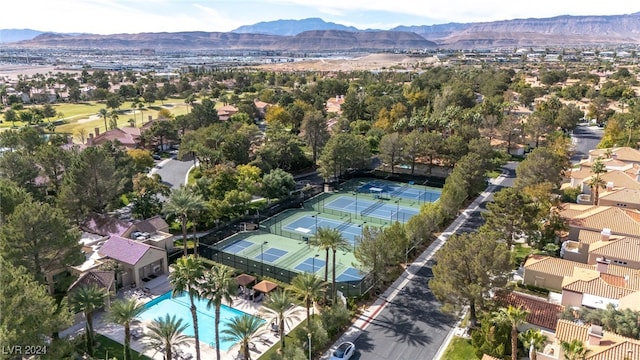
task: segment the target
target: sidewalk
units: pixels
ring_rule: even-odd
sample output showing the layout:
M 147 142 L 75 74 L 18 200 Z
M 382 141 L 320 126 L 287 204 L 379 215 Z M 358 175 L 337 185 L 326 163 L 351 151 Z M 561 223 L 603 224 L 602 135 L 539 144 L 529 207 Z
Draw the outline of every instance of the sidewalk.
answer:
M 400 277 L 381 294 L 375 302 L 364 311 L 329 350 L 319 359 L 328 359 L 333 351 L 341 343 L 346 341 L 355 342 L 360 335 L 385 307 L 389 303 L 394 299 L 415 276 L 418 271 L 427 264 L 427 263 L 444 244 L 452 234 L 459 230 L 473 212 L 477 211 L 482 203 L 488 198 L 505 179 L 505 172 L 492 181 L 485 191 L 478 196 L 444 231 L 416 260 L 407 267 Z M 439 359 L 451 340 L 454 334 L 461 331 L 455 326 L 449 333 L 449 334 L 439 349 L 435 359 Z

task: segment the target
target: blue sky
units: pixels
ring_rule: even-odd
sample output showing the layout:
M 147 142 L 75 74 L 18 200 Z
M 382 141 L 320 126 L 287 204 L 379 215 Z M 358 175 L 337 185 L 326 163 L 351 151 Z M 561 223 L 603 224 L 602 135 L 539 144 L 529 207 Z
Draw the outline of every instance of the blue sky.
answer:
M 640 11 L 640 5 L 634 5 L 635 1 L 621 0 L 538 0 L 534 2 L 516 0 L 333 0 L 128 0 L 11 0 L 3 2 L 0 8 L 3 14 L 0 29 L 29 29 L 58 32 L 82 32 L 104 34 L 150 32 L 203 31 L 230 31 L 240 26 L 281 19 L 302 19 L 316 16 L 324 20 L 363 29 L 371 28 L 388 29 L 400 25 L 428 25 L 452 22 L 476 22 L 524 18 L 537 18 L 564 15 L 614 15 L 634 13 Z

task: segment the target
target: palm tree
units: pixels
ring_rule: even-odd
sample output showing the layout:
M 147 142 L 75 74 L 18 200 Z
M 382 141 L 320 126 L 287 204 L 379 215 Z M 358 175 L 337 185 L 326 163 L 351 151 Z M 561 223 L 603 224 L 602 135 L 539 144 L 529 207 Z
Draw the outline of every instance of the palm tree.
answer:
M 338 250 L 351 250 L 351 245 L 344 238 L 339 230 L 331 228 L 321 228 L 323 227 L 317 229 L 316 237 L 312 242 L 312 244 L 318 246 L 321 250 L 325 250 L 326 257 L 325 268 L 325 282 L 327 282 L 328 272 L 329 249 L 331 249 L 333 253 L 332 274 L 332 299 L 334 303 L 336 299 L 336 254 Z
M 97 111 L 101 118 L 102 117 L 104 121 L 105 131 L 107 131 L 108 130 L 107 119 L 109 116 L 109 112 L 106 107 Z
M 200 209 L 204 209 L 206 205 L 205 201 L 201 196 L 196 194 L 189 188 L 182 186 L 180 188 L 173 190 L 168 199 L 164 204 L 164 212 L 175 216 L 181 221 L 184 250 L 184 256 L 188 256 L 187 247 L 187 221 L 190 214 Z
M 541 351 L 543 347 L 547 340 L 547 336 L 543 335 L 539 329 L 535 329 L 531 328 L 526 331 L 519 334 L 519 338 L 523 343 L 525 347 L 529 349 L 529 360 L 536 360 L 537 356 L 537 351 Z
M 314 239 L 311 240 L 311 245 L 317 246 L 321 251 L 325 251 L 325 266 L 324 281 L 327 285 L 328 283 L 329 251 L 332 247 L 333 237 L 335 237 L 337 232 L 339 236 L 339 232 L 330 228 L 320 227 L 316 229 L 316 233 Z M 325 293 L 325 301 L 326 299 L 326 291 Z
M 117 122 L 119 118 L 119 115 L 118 110 L 114 110 L 109 113 L 110 121 L 110 129 L 112 130 L 117 128 L 118 127 L 118 123 Z
M 493 313 L 494 322 L 510 324 L 511 328 L 511 354 L 512 360 L 517 360 L 518 331 L 517 327 L 526 321 L 526 319 L 528 312 L 520 307 L 514 307 L 510 305 L 506 308 L 501 308 L 496 312 Z
M 256 317 L 248 315 L 233 317 L 222 332 L 224 341 L 240 342 L 240 352 L 242 353 L 245 360 L 251 360 L 249 348 L 249 344 L 262 325 L 262 323 L 260 319 Z
M 148 327 L 149 332 L 145 335 L 149 338 L 149 346 L 160 351 L 164 351 L 165 360 L 172 360 L 173 351 L 173 347 L 188 344 L 192 341 L 191 338 L 182 333 L 187 329 L 188 324 L 182 323 L 182 319 L 177 319 L 175 315 L 171 316 L 167 313 L 164 318 L 161 317 L 154 319 Z
M 88 285 L 80 288 L 71 294 L 71 303 L 76 312 L 83 312 L 86 322 L 86 347 L 88 355 L 93 355 L 94 336 L 93 319 L 93 313 L 104 305 L 104 301 L 105 293 L 96 285 Z
M 143 102 L 139 102 L 137 105 L 139 110 L 140 110 L 141 114 L 141 125 L 145 124 L 144 123 L 143 112 L 144 114 L 144 107 L 145 107 Z
M 199 327 L 198 329 L 197 309 L 195 303 L 195 298 L 199 296 L 197 287 L 204 273 L 204 265 L 202 261 L 192 255 L 179 258 L 174 265 L 174 269 L 169 276 L 169 280 L 173 288 L 172 295 L 174 297 L 184 292 L 188 292 L 190 303 L 190 307 L 193 323 L 195 343 L 196 355 L 197 360 L 200 360 Z
M 594 174 L 588 182 L 588 184 L 592 190 L 593 204 L 596 205 L 598 204 L 599 194 L 599 188 L 605 188 L 606 184 L 601 177 L 601 175 L 607 172 L 606 166 L 602 162 L 598 157 L 593 163 L 591 167 L 591 172 Z
M 590 351 L 590 350 L 586 348 L 583 342 L 577 339 L 574 339 L 569 342 L 561 341 L 561 347 L 563 351 L 565 360 L 584 360 L 586 356 Z
M 312 273 L 301 273 L 293 278 L 291 284 L 290 288 L 293 294 L 304 301 L 306 307 L 307 327 L 308 333 L 310 333 L 310 308 L 312 305 L 314 300 L 320 296 L 326 286 L 324 282 Z
M 273 292 L 267 296 L 267 298 L 264 303 L 263 311 L 267 313 L 266 315 L 270 317 L 271 321 L 276 320 L 279 327 L 278 331 L 281 341 L 281 348 L 285 348 L 285 325 L 289 323 L 288 327 L 291 328 L 292 321 L 298 318 L 296 314 L 297 310 L 293 302 L 294 298 L 289 294 L 287 290 L 279 290 Z
M 130 326 L 138 321 L 136 318 L 145 309 L 143 304 L 139 303 L 135 298 L 127 298 L 114 301 L 109 310 L 108 316 L 111 321 L 117 324 L 124 326 L 124 360 L 132 360 L 130 345 L 130 336 L 131 338 Z
M 189 114 L 190 111 L 189 109 L 190 105 L 192 107 L 195 102 L 195 96 L 194 94 L 190 94 L 190 95 L 186 97 L 184 101 L 186 103 L 188 110 L 187 108 Z
M 221 264 L 215 263 L 209 271 L 205 272 L 201 293 L 201 297 L 208 299 L 207 308 L 215 307 L 215 343 L 217 359 L 220 360 L 220 348 L 219 329 L 221 313 L 221 306 L 223 301 L 231 304 L 233 300 L 232 297 L 235 293 L 237 286 L 232 268 Z

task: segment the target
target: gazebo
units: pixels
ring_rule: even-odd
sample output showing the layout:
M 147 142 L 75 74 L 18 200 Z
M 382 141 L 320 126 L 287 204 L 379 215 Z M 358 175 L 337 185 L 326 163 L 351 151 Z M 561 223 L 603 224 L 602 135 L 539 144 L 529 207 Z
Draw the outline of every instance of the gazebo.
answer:
M 245 287 L 246 287 L 252 283 L 256 280 L 256 277 L 252 276 L 253 275 L 246 274 L 242 274 L 238 275 L 235 279 L 238 285 Z
M 254 286 L 253 289 L 262 293 L 266 294 L 276 289 L 278 286 L 277 284 L 270 281 L 264 280 Z

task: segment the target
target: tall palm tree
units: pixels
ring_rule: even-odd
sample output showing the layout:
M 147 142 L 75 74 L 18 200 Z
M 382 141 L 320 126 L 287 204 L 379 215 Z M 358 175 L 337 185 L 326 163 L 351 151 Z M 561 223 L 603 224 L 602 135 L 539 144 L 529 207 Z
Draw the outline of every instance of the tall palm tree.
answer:
M 124 326 L 124 360 L 132 360 L 130 344 L 131 337 L 130 326 L 138 322 L 137 317 L 140 313 L 144 311 L 144 305 L 140 303 L 134 298 L 125 298 L 114 301 L 109 309 L 108 318 L 115 323 Z
M 537 356 L 537 351 L 543 350 L 542 349 L 547 340 L 547 336 L 543 335 L 539 329 L 535 329 L 531 328 L 519 334 L 519 338 L 523 343 L 525 348 L 529 348 L 529 360 L 536 360 Z
M 596 205 L 598 204 L 599 194 L 599 188 L 605 188 L 606 184 L 602 178 L 601 175 L 607 172 L 606 167 L 602 161 L 598 158 L 593 163 L 591 167 L 591 172 L 594 174 L 588 182 L 588 184 L 591 188 L 592 192 L 593 204 Z
M 493 318 L 495 322 L 509 324 L 511 327 L 511 356 L 512 360 L 518 360 L 517 354 L 518 348 L 517 349 L 518 339 L 518 331 L 517 327 L 525 322 L 528 312 L 520 307 L 515 307 L 510 305 L 506 308 L 501 308 L 496 312 L 493 313 Z
M 169 274 L 169 280 L 173 288 L 172 295 L 174 297 L 184 292 L 188 294 L 190 302 L 190 309 L 193 322 L 196 356 L 197 360 L 200 360 L 199 328 L 198 326 L 197 309 L 195 303 L 195 298 L 199 297 L 198 286 L 202 278 L 204 271 L 204 264 L 200 259 L 192 255 L 179 258 L 173 266 L 174 270 Z
M 256 317 L 248 315 L 241 315 L 233 318 L 222 331 L 224 341 L 240 342 L 240 350 L 245 360 L 251 360 L 249 345 L 253 338 L 255 336 L 262 325 L 262 323 L 260 319 Z
M 271 319 L 271 321 L 276 320 L 279 328 L 278 331 L 281 341 L 281 348 L 285 348 L 285 325 L 291 329 L 291 323 L 298 317 L 296 313 L 297 311 L 294 304 L 294 299 L 285 288 L 284 290 L 277 290 L 268 295 L 264 303 L 263 312 L 266 312 L 267 317 Z
M 165 360 L 172 360 L 173 350 L 173 346 L 187 345 L 192 341 L 191 338 L 182 333 L 187 329 L 188 324 L 182 322 L 182 319 L 177 319 L 175 315 L 166 314 L 164 318 L 161 317 L 154 319 L 148 327 L 149 332 L 145 335 L 149 338 L 149 346 L 164 353 Z
M 96 285 L 88 285 L 80 288 L 72 293 L 70 298 L 72 306 L 77 312 L 81 312 L 84 314 L 86 322 L 86 348 L 88 354 L 93 355 L 94 338 L 93 315 L 96 310 L 104 306 L 104 301 L 105 293 Z
M 140 109 L 141 115 L 141 127 L 144 123 L 144 117 L 143 119 L 144 109 L 145 108 L 144 101 L 143 103 L 142 101 L 137 104 L 139 111 Z
M 563 351 L 565 360 L 584 360 L 586 356 L 590 351 L 590 350 L 586 348 L 584 343 L 578 339 L 574 339 L 569 342 L 561 341 L 561 347 Z
M 104 121 L 105 131 L 109 131 L 108 130 L 107 120 L 110 114 L 106 107 L 97 111 L 101 118 L 102 117 Z
M 332 239 L 335 235 L 337 231 L 331 228 L 319 227 L 316 231 L 315 237 L 311 240 L 310 244 L 318 247 L 320 251 L 325 251 L 325 265 L 324 282 L 328 284 L 329 253 L 330 248 L 331 250 Z M 326 299 L 326 291 L 325 293 L 325 301 Z
M 221 313 L 221 306 L 223 301 L 231 304 L 233 300 L 232 297 L 237 289 L 237 284 L 235 280 L 233 269 L 222 264 L 215 263 L 210 270 L 205 272 L 201 292 L 201 297 L 208 299 L 207 308 L 215 307 L 215 333 L 216 355 L 218 360 L 220 359 L 220 348 L 219 329 Z
M 193 107 L 193 103 L 194 104 L 196 99 L 194 94 L 191 94 L 185 98 L 184 102 L 186 103 L 188 112 L 189 113 L 190 111 L 189 106 Z
M 187 221 L 190 214 L 199 209 L 205 209 L 206 204 L 203 198 L 199 195 L 193 192 L 189 187 L 182 186 L 177 189 L 173 190 L 168 199 L 164 204 L 164 212 L 173 215 L 181 222 L 184 248 L 184 256 L 188 256 L 187 245 Z
M 293 278 L 290 287 L 292 293 L 304 302 L 306 307 L 307 326 L 308 334 L 310 331 L 310 309 L 315 299 L 318 298 L 323 291 L 326 285 L 323 281 L 312 273 L 301 273 Z
M 332 299 L 334 303 L 336 299 L 336 254 L 338 250 L 342 250 L 346 251 L 351 249 L 351 246 L 348 241 L 344 238 L 339 230 L 331 228 L 321 228 L 323 227 L 317 229 L 317 233 L 315 239 L 311 242 L 322 250 L 325 250 L 326 259 L 325 266 L 325 281 L 327 283 L 329 258 L 329 249 L 331 249 L 333 254 L 332 260 Z

